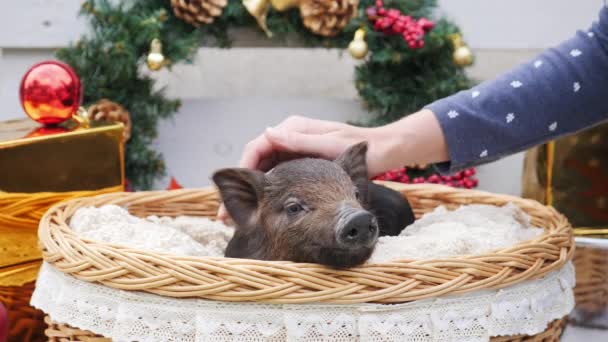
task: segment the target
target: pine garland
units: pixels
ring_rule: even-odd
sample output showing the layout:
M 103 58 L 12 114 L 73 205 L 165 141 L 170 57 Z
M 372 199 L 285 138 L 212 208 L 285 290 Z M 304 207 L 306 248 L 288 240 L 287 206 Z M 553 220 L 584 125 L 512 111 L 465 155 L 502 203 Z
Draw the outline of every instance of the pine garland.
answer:
M 152 40 L 158 37 L 162 42 L 164 55 L 174 65 L 181 62 L 190 63 L 201 44 L 230 47 L 229 29 L 237 27 L 249 27 L 259 31 L 257 24 L 239 0 L 230 0 L 223 12 L 213 23 L 197 29 L 175 17 L 168 0 L 134 0 L 117 3 L 111 0 L 88 0 L 83 3 L 81 13 L 88 18 L 91 31 L 69 47 L 57 50 L 56 57 L 71 65 L 81 78 L 84 86 L 84 105 L 89 105 L 104 97 L 121 104 L 131 113 L 133 125 L 131 138 L 126 147 L 126 175 L 135 189 L 149 189 L 157 177 L 164 175 L 165 169 L 162 156 L 150 146 L 157 135 L 157 126 L 160 119 L 169 118 L 179 109 L 180 101 L 166 98 L 163 91 L 154 90 L 154 81 L 145 70 L 145 59 Z M 364 103 L 372 114 L 369 120 L 359 124 L 377 125 L 396 120 L 439 98 L 447 96 L 472 85 L 462 69 L 453 63 L 449 35 L 459 31 L 456 26 L 444 19 L 438 20 L 434 29 L 425 36 L 425 47 L 413 51 L 399 36 L 388 36 L 374 31 L 365 14 L 365 9 L 374 4 L 374 0 L 360 0 L 358 14 L 339 35 L 329 38 L 314 35 L 303 26 L 299 12 L 295 10 L 279 13 L 271 10 L 266 21 L 274 40 L 284 41 L 294 36 L 306 46 L 344 49 L 352 39 L 356 29 L 366 26 L 369 54 L 365 62 L 355 69 L 355 85 Z M 436 6 L 436 0 L 384 0 L 386 8 L 396 8 L 414 17 L 431 16 Z

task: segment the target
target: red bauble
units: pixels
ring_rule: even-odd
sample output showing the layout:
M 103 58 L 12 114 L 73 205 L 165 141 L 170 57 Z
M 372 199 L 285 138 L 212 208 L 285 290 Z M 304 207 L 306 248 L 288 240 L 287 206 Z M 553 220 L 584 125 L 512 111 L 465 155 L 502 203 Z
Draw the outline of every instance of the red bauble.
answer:
M 82 98 L 82 88 L 80 80 L 72 68 L 63 63 L 55 61 L 45 61 L 32 66 L 26 73 L 21 81 L 20 92 L 20 98 L 22 106 L 29 117 L 38 122 L 44 124 L 58 124 L 71 118 L 77 111 L 80 105 Z
M 7 341 L 8 335 L 8 313 L 0 301 L 0 342 L 2 342 Z

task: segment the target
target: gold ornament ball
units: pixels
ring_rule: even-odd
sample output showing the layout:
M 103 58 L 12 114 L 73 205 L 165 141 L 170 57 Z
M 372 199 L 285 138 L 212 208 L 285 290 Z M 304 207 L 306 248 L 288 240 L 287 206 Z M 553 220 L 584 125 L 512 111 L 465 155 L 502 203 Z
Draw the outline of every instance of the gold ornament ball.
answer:
M 465 45 L 457 47 L 453 54 L 453 59 L 456 64 L 460 66 L 468 66 L 472 64 L 473 60 L 473 55 L 471 50 Z
M 155 38 L 151 43 L 151 48 L 146 60 L 149 69 L 155 71 L 160 70 L 164 66 L 165 62 L 165 58 L 162 52 L 162 45 L 159 39 Z
M 162 54 L 154 53 L 150 53 L 148 56 L 147 60 L 147 64 L 149 69 L 155 71 L 159 70 L 163 67 L 164 57 Z
M 354 40 L 350 44 L 349 43 L 348 50 L 352 57 L 357 59 L 361 59 L 365 58 L 368 52 L 368 47 L 366 42 L 364 41 Z
M 356 31 L 353 41 L 351 41 L 348 47 L 348 50 L 352 57 L 358 59 L 364 59 L 368 52 L 368 46 L 365 40 L 365 30 L 361 28 Z

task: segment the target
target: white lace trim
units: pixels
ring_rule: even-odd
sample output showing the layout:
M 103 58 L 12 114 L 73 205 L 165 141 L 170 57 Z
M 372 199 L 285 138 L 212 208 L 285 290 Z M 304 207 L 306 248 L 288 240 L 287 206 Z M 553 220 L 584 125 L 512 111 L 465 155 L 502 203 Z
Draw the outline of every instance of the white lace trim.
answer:
M 250 303 L 231 303 L 192 299 L 176 299 L 144 293 L 124 291 L 78 280 L 62 273 L 45 263 L 41 269 L 31 303 L 51 316 L 53 320 L 95 332 L 118 341 L 342 341 L 486 341 L 492 336 L 539 333 L 545 329 L 548 323 L 569 313 L 573 307 L 574 270 L 571 263 L 539 280 L 525 282 L 502 290 L 486 290 L 460 295 L 395 305 L 365 304 L 351 305 L 277 305 Z

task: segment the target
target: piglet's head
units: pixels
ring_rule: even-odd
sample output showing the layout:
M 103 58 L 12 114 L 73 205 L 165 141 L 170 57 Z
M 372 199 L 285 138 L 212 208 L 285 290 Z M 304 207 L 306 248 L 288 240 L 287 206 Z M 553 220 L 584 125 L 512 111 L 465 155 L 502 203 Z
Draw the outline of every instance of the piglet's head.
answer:
M 366 160 L 367 143 L 363 142 L 350 148 L 334 161 L 310 158 L 300 159 L 282 163 L 268 173 L 246 169 L 224 169 L 214 173 L 213 180 L 219 189 L 226 208 L 236 225 L 236 231 L 226 250 L 226 256 L 231 257 L 318 263 L 338 268 L 351 267 L 365 262 L 371 254 L 378 238 L 378 225 L 375 217 L 364 208 L 367 197 L 368 184 Z

